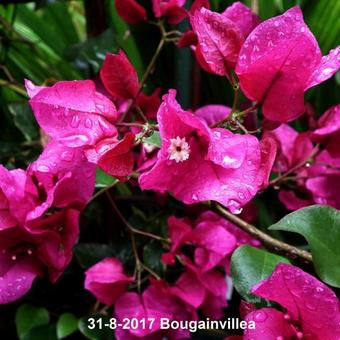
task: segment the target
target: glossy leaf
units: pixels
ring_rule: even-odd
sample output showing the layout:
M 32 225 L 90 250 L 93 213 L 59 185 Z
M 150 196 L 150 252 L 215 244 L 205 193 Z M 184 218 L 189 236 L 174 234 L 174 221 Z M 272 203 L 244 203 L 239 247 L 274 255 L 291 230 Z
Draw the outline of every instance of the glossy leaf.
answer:
M 73 314 L 69 313 L 65 313 L 60 316 L 58 321 L 57 324 L 57 335 L 58 339 L 62 339 L 67 337 L 73 333 L 78 329 L 78 320 Z
M 316 205 L 300 209 L 289 214 L 270 227 L 271 230 L 283 230 L 298 233 L 306 238 L 311 250 L 313 258 L 313 263 L 317 273 L 324 282 L 336 287 L 340 287 L 340 249 L 339 245 L 340 237 L 340 211 L 329 206 Z
M 17 311 L 15 320 L 16 324 L 17 334 L 20 340 L 25 338 L 26 335 L 33 329 L 40 326 L 45 325 L 49 323 L 49 315 L 48 311 L 44 308 L 39 308 L 28 304 L 24 304 L 19 307 Z
M 248 301 L 254 303 L 262 300 L 250 293 L 251 288 L 256 284 L 269 276 L 273 271 L 277 264 L 282 263 L 289 263 L 289 261 L 285 258 L 268 252 L 264 250 L 245 245 L 238 248 L 232 255 L 231 268 L 231 273 L 235 287 L 239 294 Z

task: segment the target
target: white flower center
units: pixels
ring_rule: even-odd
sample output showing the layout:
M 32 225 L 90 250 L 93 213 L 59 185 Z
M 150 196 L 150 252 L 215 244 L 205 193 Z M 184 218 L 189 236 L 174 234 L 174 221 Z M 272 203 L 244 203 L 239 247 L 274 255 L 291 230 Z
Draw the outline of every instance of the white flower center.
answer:
M 170 139 L 170 145 L 168 149 L 169 155 L 169 159 L 174 161 L 175 159 L 176 163 L 182 162 L 188 159 L 190 154 L 190 147 L 188 143 L 186 141 L 185 137 L 181 138 L 178 136 L 175 138 Z

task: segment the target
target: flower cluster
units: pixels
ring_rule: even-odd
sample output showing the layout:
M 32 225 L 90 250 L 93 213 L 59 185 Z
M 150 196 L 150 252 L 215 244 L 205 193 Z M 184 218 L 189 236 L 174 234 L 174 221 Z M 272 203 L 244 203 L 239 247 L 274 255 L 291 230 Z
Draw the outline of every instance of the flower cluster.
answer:
M 232 291 L 230 263 L 232 255 L 240 245 L 263 246 L 254 236 L 261 238 L 262 232 L 245 232 L 212 211 L 216 205 L 238 220 L 240 213 L 247 228 L 247 209 L 257 194 L 272 186 L 280 188 L 278 197 L 290 211 L 316 203 L 340 208 L 340 105 L 333 106 L 318 119 L 303 99 L 306 91 L 330 78 L 340 67 L 340 46 L 323 56 L 316 40 L 304 21 L 300 7 L 293 7 L 281 15 L 262 22 L 252 10 L 238 1 L 221 13 L 211 11 L 208 0 L 195 0 L 188 11 L 183 0 L 153 0 L 149 10 L 135 0 L 115 0 L 117 13 L 130 24 L 150 22 L 161 28 L 162 44 L 174 38 L 177 48 L 189 47 L 203 70 L 225 78 L 236 92 L 233 107 L 211 104 L 193 110 L 183 109 L 176 98 L 176 89 L 156 89 L 151 95 L 143 90 L 149 74 L 139 80 L 135 69 L 124 52 L 108 53 L 96 80 L 60 81 L 51 86 L 37 86 L 27 79 L 26 88 L 36 120 L 48 140 L 39 158 L 25 170 L 0 168 L 0 304 L 12 302 L 27 293 L 36 277 L 47 274 L 52 283 L 57 280 L 71 260 L 73 246 L 77 243 L 79 215 L 93 195 L 97 167 L 122 182 L 128 182 L 139 194 L 156 198 L 161 206 L 166 201 L 181 203 L 181 213 L 170 212 L 167 216 L 167 238 L 132 228 L 119 211 L 117 216 L 125 223 L 130 234 L 136 263 L 135 272 L 117 257 L 106 257 L 86 271 L 85 287 L 102 303 L 111 307 L 117 320 L 131 317 L 156 319 L 151 328 L 116 329 L 116 339 L 182 339 L 190 336 L 186 330 L 161 330 L 159 320 L 163 317 L 173 320 L 198 320 L 200 316 L 221 319 Z M 270 277 L 251 288 L 254 295 L 278 304 L 283 308 L 251 306 L 244 320 L 256 321 L 256 330 L 246 329 L 243 339 L 335 339 L 334 332 L 340 333 L 339 300 L 328 287 L 300 269 L 289 264 L 279 264 Z M 161 276 L 143 264 L 134 238 L 137 234 L 160 241 L 163 251 L 159 260 L 163 270 Z M 186 18 L 192 27 L 187 32 L 167 31 L 165 26 L 179 23 Z M 288 124 L 305 114 L 309 117 L 308 129 L 301 131 Z M 247 100 L 238 109 L 241 90 Z M 161 138 L 159 143 L 150 141 L 154 136 Z M 250 123 L 246 121 L 251 115 L 255 119 Z M 148 272 L 141 283 L 141 273 Z M 194 211 L 190 216 L 188 204 Z

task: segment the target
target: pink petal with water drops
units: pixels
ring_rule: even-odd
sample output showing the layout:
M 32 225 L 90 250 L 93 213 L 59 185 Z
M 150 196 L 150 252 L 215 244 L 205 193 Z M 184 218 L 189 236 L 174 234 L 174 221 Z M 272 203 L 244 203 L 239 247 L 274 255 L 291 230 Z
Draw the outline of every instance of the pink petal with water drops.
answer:
M 296 334 L 294 327 L 284 318 L 284 313 L 278 311 L 273 308 L 263 308 L 252 312 L 246 316 L 245 321 L 249 322 L 252 321 L 255 323 L 255 329 L 251 329 L 249 328 L 245 330 L 243 338 L 245 340 L 258 340 L 262 339 L 271 340 L 281 340 L 294 338 Z
M 340 46 L 335 47 L 337 48 L 331 50 L 327 56 L 323 56 L 319 64 L 313 72 L 310 77 L 305 87 L 305 91 L 306 90 L 325 81 L 331 77 L 339 70 L 340 66 Z
M 216 12 L 213 12 L 203 7 L 195 12 L 190 18 L 193 30 L 197 35 L 198 39 L 198 61 L 203 61 L 202 67 L 212 73 L 223 76 L 230 75 L 230 71 L 235 67 L 240 49 L 244 40 L 242 33 L 234 22 L 220 14 Z
M 53 140 L 45 147 L 43 152 L 37 160 L 31 164 L 28 170 L 30 174 L 35 174 L 46 186 L 50 185 L 50 188 L 45 187 L 48 195 L 51 190 L 55 206 L 64 207 L 72 205 L 83 208 L 93 194 L 95 182 L 95 165 L 87 161 L 81 148 L 69 148 Z M 60 181 L 53 183 L 55 177 Z
M 248 37 L 241 50 L 236 68 L 236 72 L 239 78 L 241 89 L 249 99 L 262 103 L 264 116 L 270 121 L 285 122 L 295 119 L 305 111 L 304 100 L 305 86 L 310 76 L 321 60 L 321 53 L 316 40 L 303 21 L 301 10 L 297 7 L 293 7 L 283 14 L 265 21 L 256 27 Z
M 151 189 L 161 192 L 169 191 L 178 199 L 187 204 L 208 200 L 215 200 L 226 206 L 233 212 L 237 213 L 256 193 L 265 182 L 268 171 L 264 172 L 262 167 L 266 167 L 271 157 L 263 157 L 259 141 L 253 136 L 242 136 L 234 135 L 226 130 L 218 129 L 209 129 L 205 122 L 190 112 L 183 111 L 175 100 L 175 91 L 170 91 L 169 95 L 165 96 L 157 115 L 162 142 L 162 147 L 158 154 L 158 160 L 153 168 L 140 176 L 139 182 L 142 189 Z M 170 160 L 169 149 L 172 139 L 178 137 L 188 143 L 189 147 L 188 157 L 178 162 Z M 228 141 L 234 139 L 242 144 L 242 149 L 236 151 L 228 147 Z
M 253 13 L 251 9 L 240 2 L 236 1 L 230 6 L 226 8 L 222 15 L 234 22 L 238 27 L 241 31 L 245 39 L 249 34 L 260 22 L 260 18 L 254 13 Z
M 289 315 L 292 319 L 299 322 L 302 333 L 312 334 L 315 338 L 328 339 L 333 339 L 335 334 L 340 334 L 340 321 L 339 302 L 337 297 L 330 288 L 309 274 L 294 266 L 286 264 L 278 264 L 269 278 L 260 282 L 252 288 L 252 293 L 263 298 L 276 302 L 286 308 Z
M 19 225 L 23 225 L 26 219 L 28 213 L 35 207 L 36 203 L 36 199 L 31 195 L 26 195 L 26 189 L 27 175 L 25 171 L 20 169 L 8 170 L 0 164 L 0 190 L 2 193 L 1 197 L 6 199 L 6 209 L 11 216 L 12 224 L 14 223 L 13 219 L 15 219 Z M 7 218 L 11 218 L 8 215 Z
M 39 270 L 30 259 L 25 258 L 14 260 L 12 260 L 10 256 L 0 254 L 0 304 L 6 304 L 14 301 L 20 298 L 27 293 L 30 289 L 34 280 L 39 274 Z
M 117 118 L 117 112 L 114 104 L 101 94 L 96 91 L 94 83 L 88 79 L 83 81 L 62 81 L 57 83 L 51 87 L 47 87 L 39 91 L 30 101 L 30 105 L 39 124 L 49 136 L 61 142 L 68 147 L 78 147 L 86 145 L 93 145 L 99 140 L 106 136 L 111 136 L 116 134 L 116 128 L 109 123 L 113 121 Z

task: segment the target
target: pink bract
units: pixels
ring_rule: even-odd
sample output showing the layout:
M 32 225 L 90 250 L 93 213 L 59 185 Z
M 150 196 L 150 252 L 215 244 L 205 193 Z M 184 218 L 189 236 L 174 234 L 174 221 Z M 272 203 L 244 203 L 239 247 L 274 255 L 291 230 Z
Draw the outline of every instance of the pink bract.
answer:
M 152 0 L 152 6 L 154 14 L 156 18 L 165 17 L 167 21 L 171 24 L 177 24 L 181 22 L 187 15 L 186 11 L 183 7 L 185 3 L 185 0 Z
M 221 128 L 210 129 L 205 122 L 193 114 L 182 110 L 175 99 L 176 92 L 172 90 L 166 95 L 157 115 L 162 143 L 157 162 L 151 170 L 141 175 L 139 182 L 142 189 L 151 189 L 160 192 L 170 191 L 179 200 L 187 204 L 195 203 L 207 200 L 215 200 L 226 206 L 233 212 L 238 212 L 246 203 L 250 201 L 261 187 L 265 186 L 275 155 L 274 141 L 270 140 L 269 143 L 260 143 L 255 137 L 248 135 L 238 135 Z M 180 162 L 170 159 L 170 148 L 177 138 L 181 139 L 183 149 L 179 155 Z
M 89 268 L 85 273 L 85 289 L 89 290 L 99 301 L 108 305 L 112 305 L 126 290 L 128 284 L 133 281 L 133 277 L 127 276 L 124 272 L 123 265 L 118 259 L 114 258 L 106 258 Z
M 30 99 L 30 104 L 34 112 L 36 118 L 39 124 L 46 132 L 49 136 L 68 147 L 79 147 L 89 145 L 93 145 L 102 138 L 113 136 L 117 134 L 115 127 L 111 124 L 117 117 L 117 112 L 114 104 L 101 94 L 96 91 L 94 83 L 88 79 L 83 81 L 61 81 L 50 87 L 43 88 Z M 26 83 L 28 88 L 30 88 L 30 83 Z
M 115 5 L 117 12 L 124 20 L 130 24 L 136 24 L 147 19 L 146 12 L 145 8 L 140 5 L 136 0 L 116 0 Z
M 198 39 L 198 44 L 196 47 L 196 56 L 201 65 L 206 71 L 223 76 L 230 76 L 232 70 L 236 64 L 238 55 L 244 40 L 244 38 L 240 30 L 235 23 L 225 16 L 202 7 L 200 10 L 196 10 L 194 14 L 190 18 L 191 23 L 193 30 L 196 34 Z
M 323 339 L 332 340 L 337 338 L 334 336 L 340 334 L 340 321 L 339 302 L 335 294 L 324 284 L 309 274 L 296 267 L 286 264 L 279 264 L 270 277 L 262 281 L 252 288 L 252 293 L 265 299 L 277 302 L 287 310 L 287 315 L 272 308 L 261 309 L 253 312 L 247 316 L 246 320 L 252 320 L 256 321 L 257 326 L 255 330 L 248 329 L 245 333 L 244 339 L 258 339 L 261 333 L 261 339 L 264 337 L 270 339 L 274 336 L 293 336 L 300 332 L 301 335 L 309 339 Z
M 331 77 L 339 69 L 340 63 L 339 52 L 340 46 L 331 52 L 328 56 L 322 57 L 320 49 L 314 37 L 304 22 L 300 7 L 293 7 L 282 15 L 269 19 L 257 26 L 247 39 L 241 49 L 236 69 L 242 91 L 249 99 L 261 103 L 264 115 L 268 120 L 282 123 L 296 119 L 305 111 L 304 100 L 304 93 L 307 89 L 320 83 Z
M 101 69 L 100 72 L 101 79 L 106 89 L 112 96 L 121 98 L 126 99 L 134 98 L 138 91 L 139 87 L 139 83 L 137 73 L 135 69 L 130 62 L 124 52 L 121 49 L 118 54 L 113 54 L 109 53 L 107 54 Z
M 235 23 L 241 31 L 244 37 L 246 38 L 256 26 L 260 23 L 260 19 L 250 8 L 246 6 L 242 3 L 237 1 L 230 6 L 226 8 L 222 15 Z

